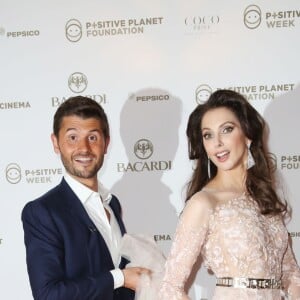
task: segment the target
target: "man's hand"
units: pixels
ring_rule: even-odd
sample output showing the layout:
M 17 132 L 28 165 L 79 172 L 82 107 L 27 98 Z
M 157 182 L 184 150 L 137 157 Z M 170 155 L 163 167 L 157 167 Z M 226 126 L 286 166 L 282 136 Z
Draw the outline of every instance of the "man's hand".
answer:
M 140 267 L 130 267 L 122 270 L 124 277 L 124 287 L 134 290 L 136 290 L 137 287 L 139 283 L 140 277 L 143 274 L 147 275 L 151 275 L 151 271 L 148 269 Z

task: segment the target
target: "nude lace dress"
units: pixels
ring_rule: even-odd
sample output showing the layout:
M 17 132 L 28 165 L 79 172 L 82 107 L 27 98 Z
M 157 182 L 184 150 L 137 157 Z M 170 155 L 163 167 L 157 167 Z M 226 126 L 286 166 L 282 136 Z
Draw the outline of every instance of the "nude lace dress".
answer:
M 224 277 L 238 277 L 282 280 L 283 289 L 290 294 L 288 299 L 300 299 L 300 270 L 295 259 L 288 242 L 288 232 L 280 216 L 269 216 L 261 215 L 257 204 L 249 196 L 243 195 L 225 202 L 219 202 L 213 209 L 207 202 L 199 200 L 199 192 L 188 201 L 177 227 L 173 244 L 165 266 L 165 273 L 159 295 L 159 300 L 177 300 L 190 299 L 184 292 L 184 285 L 200 252 L 203 259 L 204 265 L 214 273 L 217 278 Z M 272 300 L 282 299 L 282 292 L 278 289 L 260 289 L 225 287 L 216 286 L 214 293 L 213 300 L 251 299 Z

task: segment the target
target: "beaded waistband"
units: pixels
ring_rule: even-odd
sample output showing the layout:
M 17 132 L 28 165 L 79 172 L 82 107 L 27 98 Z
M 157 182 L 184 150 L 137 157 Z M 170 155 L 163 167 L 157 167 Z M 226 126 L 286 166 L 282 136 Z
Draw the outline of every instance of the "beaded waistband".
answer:
M 281 287 L 281 280 L 271 279 L 264 279 L 248 278 L 228 277 L 223 277 L 221 278 L 217 278 L 216 286 L 228 287 L 241 288 L 263 289 L 280 289 Z

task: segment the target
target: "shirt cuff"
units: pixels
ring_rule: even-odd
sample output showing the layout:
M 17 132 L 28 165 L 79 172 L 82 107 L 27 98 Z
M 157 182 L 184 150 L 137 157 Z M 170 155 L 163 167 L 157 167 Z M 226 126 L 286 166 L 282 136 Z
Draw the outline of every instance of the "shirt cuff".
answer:
M 124 284 L 124 277 L 123 272 L 119 269 L 115 269 L 110 271 L 113 277 L 114 281 L 114 289 L 116 289 L 123 286 Z

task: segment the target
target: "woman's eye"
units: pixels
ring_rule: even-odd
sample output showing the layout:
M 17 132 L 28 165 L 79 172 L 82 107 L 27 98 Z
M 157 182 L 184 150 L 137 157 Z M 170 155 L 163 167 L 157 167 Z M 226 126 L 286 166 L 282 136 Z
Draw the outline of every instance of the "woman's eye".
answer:
M 223 130 L 223 133 L 231 133 L 233 131 L 234 127 L 230 126 L 227 127 L 226 126 Z
M 203 136 L 204 139 L 206 140 L 210 138 L 211 138 L 211 134 L 209 133 L 204 133 Z

